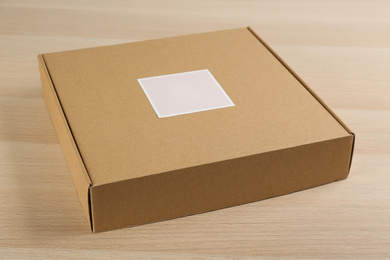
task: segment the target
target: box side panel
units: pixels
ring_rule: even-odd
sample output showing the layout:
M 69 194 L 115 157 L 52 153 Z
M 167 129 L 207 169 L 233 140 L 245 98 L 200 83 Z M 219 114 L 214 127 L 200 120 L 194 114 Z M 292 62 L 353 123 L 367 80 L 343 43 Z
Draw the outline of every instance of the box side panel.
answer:
M 338 123 L 344 127 L 348 133 L 352 133 L 352 132 L 342 121 L 325 103 L 307 84 L 303 81 L 287 63 L 269 46 L 265 41 L 261 39 L 261 37 L 254 32 L 252 28 L 248 27 L 248 30 L 268 49 L 291 74 L 302 84 L 321 105 L 335 118 Z
M 246 157 L 149 176 L 100 186 L 95 186 L 91 188 L 94 231 L 98 232 L 170 219 L 256 201 L 305 189 L 347 178 L 348 173 L 353 136 L 346 137 Z
M 39 55 L 38 57 L 41 81 L 44 99 L 45 99 L 52 121 L 57 133 L 59 141 L 70 169 L 71 174 L 81 203 L 88 220 L 90 220 L 89 197 L 89 188 L 91 184 L 88 175 L 73 138 L 65 117 L 63 113 L 62 108 L 53 85 L 47 68 L 43 56 Z M 90 224 L 92 228 L 91 222 Z

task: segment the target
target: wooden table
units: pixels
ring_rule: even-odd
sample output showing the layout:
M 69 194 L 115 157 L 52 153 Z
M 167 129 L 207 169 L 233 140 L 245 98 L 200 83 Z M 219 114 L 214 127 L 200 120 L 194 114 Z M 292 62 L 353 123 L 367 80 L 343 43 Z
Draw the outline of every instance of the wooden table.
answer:
M 279 257 L 292 259 L 313 258 L 371 259 L 390 258 L 390 1 L 179 1 L 51 1 L 47 0 L 33 1 L 0 0 L 0 259 L 50 258 L 57 259 L 86 258 L 103 259 L 111 258 L 156 259 L 271 259 Z M 250 204 L 174 220 L 98 234 L 91 233 L 77 196 L 60 146 L 42 96 L 36 56 L 40 53 L 120 43 L 246 26 L 251 25 L 325 101 L 357 135 L 355 153 L 350 176 L 347 180 L 288 195 Z

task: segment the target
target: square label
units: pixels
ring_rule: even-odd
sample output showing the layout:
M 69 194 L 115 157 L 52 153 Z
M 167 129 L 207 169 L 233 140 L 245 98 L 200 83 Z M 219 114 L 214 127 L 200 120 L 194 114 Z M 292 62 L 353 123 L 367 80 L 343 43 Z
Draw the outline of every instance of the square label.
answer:
M 160 76 L 138 79 L 138 81 L 159 118 L 167 117 L 191 113 L 215 109 L 234 106 L 235 105 L 207 68 L 204 70 L 200 70 Z

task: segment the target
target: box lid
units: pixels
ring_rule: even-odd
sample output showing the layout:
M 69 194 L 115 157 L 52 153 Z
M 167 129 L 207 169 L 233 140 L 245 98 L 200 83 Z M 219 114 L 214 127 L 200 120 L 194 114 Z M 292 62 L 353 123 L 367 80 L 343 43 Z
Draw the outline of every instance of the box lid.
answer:
M 70 128 L 93 185 L 99 185 L 134 178 L 276 150 L 347 136 L 350 132 L 293 73 L 248 27 L 222 31 L 109 46 L 53 53 L 43 55 L 49 73 Z M 139 83 L 138 79 L 205 69 L 209 70 L 233 102 L 235 106 L 163 118 L 158 117 Z

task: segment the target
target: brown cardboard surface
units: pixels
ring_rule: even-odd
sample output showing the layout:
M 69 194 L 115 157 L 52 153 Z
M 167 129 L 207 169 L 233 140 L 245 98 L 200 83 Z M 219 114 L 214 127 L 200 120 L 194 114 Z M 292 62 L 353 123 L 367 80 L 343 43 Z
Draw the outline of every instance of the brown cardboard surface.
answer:
M 41 81 L 43 93 L 52 121 L 57 133 L 59 141 L 61 145 L 71 172 L 74 183 L 86 216 L 90 219 L 89 190 L 91 183 L 89 177 L 79 153 L 66 119 L 63 113 L 61 105 L 51 81 L 51 78 L 47 70 L 45 62 L 42 55 L 39 55 L 38 59 L 41 76 Z
M 44 55 L 47 64 L 65 113 L 92 181 L 96 185 L 223 160 L 349 135 L 340 125 L 282 65 L 247 29 L 233 30 L 104 47 L 49 54 Z M 208 68 L 237 106 L 234 107 L 162 119 L 157 117 L 137 81 L 141 78 Z
M 352 135 L 327 141 L 269 152 L 231 160 L 187 168 L 153 176 L 148 176 L 115 183 L 92 187 L 93 201 L 93 218 L 94 228 L 96 232 L 111 230 L 125 226 L 132 226 L 200 213 L 208 211 L 255 201 L 309 188 L 346 178 L 348 173 L 350 149 L 353 141 Z
M 69 137 L 60 144 L 64 146 L 74 143 L 66 152 L 69 164 L 83 164 L 80 169 L 71 169 L 76 185 L 89 184 L 79 180 L 91 178 L 91 208 L 94 231 L 102 231 L 198 213 L 257 200 L 287 193 L 342 179 L 347 177 L 352 150 L 353 136 L 343 124 L 283 61 L 248 28 L 237 29 L 95 48 L 45 54 L 41 60 L 41 73 L 47 68 L 49 75 L 44 75 L 52 84 L 45 83 L 44 92 L 51 88 L 58 100 L 56 106 L 47 104 L 53 118 L 64 118 L 60 127 L 56 127 L 58 134 Z M 208 68 L 236 105 L 232 107 L 166 118 L 158 118 L 136 79 Z M 83 188 L 83 206 L 87 205 Z M 52 99 L 46 93 L 45 100 Z

